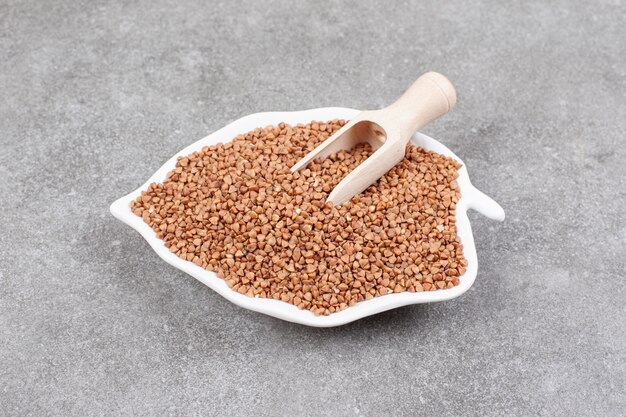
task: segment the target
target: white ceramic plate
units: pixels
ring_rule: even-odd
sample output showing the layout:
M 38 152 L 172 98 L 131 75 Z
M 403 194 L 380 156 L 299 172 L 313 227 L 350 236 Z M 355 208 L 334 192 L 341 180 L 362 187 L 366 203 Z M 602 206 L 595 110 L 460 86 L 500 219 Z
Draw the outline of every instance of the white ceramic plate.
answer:
M 471 184 L 465 164 L 449 149 L 437 141 L 425 135 L 418 133 L 413 136 L 412 141 L 415 145 L 454 158 L 463 165 L 459 172 L 458 182 L 461 194 L 461 198 L 456 207 L 456 221 L 458 233 L 464 248 L 464 255 L 468 262 L 467 270 L 460 278 L 460 284 L 454 288 L 425 292 L 390 294 L 359 303 L 340 312 L 325 316 L 316 316 L 308 310 L 301 310 L 292 304 L 272 299 L 252 298 L 231 290 L 223 279 L 218 278 L 216 274 L 200 267 L 191 262 L 183 260 L 171 252 L 164 246 L 164 242 L 156 237 L 156 233 L 140 218 L 132 213 L 129 204 L 146 189 L 150 183 L 164 181 L 168 172 L 174 169 L 178 157 L 188 155 L 207 146 L 230 141 L 237 135 L 257 128 L 284 122 L 290 124 L 307 123 L 313 120 L 322 121 L 337 119 L 351 119 L 360 111 L 346 108 L 321 108 L 296 112 L 272 112 L 252 114 L 236 121 L 185 148 L 171 158 L 141 187 L 116 201 L 110 207 L 111 213 L 117 218 L 132 227 L 142 235 L 161 258 L 173 266 L 191 275 L 230 301 L 242 307 L 292 322 L 317 327 L 329 327 L 341 325 L 381 312 L 406 305 L 442 301 L 457 297 L 469 289 L 476 278 L 478 262 L 471 227 L 466 213 L 467 209 L 474 209 L 492 219 L 503 221 L 505 216 L 504 211 L 500 205 L 477 189 Z

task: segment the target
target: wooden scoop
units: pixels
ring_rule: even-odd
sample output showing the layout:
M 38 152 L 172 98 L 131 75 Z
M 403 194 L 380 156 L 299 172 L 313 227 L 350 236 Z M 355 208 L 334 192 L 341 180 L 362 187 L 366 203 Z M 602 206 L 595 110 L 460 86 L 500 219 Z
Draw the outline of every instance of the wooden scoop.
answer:
M 434 72 L 428 72 L 419 77 L 396 102 L 385 108 L 378 110 L 361 112 L 334 134 L 295 164 L 290 170 L 294 172 L 304 167 L 314 159 L 328 156 L 341 150 L 349 150 L 359 143 L 366 142 L 370 144 L 374 152 L 371 156 L 352 171 L 332 190 L 327 201 L 337 205 L 342 204 L 369 187 L 404 158 L 406 147 L 411 137 L 416 131 L 449 111 L 456 103 L 456 89 L 444 75 Z

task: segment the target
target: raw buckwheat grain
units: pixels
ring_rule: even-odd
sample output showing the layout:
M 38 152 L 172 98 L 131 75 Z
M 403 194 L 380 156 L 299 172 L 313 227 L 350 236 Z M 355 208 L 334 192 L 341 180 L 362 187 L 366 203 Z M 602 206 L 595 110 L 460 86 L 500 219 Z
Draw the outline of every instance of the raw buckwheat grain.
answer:
M 360 145 L 351 151 L 342 151 L 325 159 L 317 160 L 299 172 L 291 173 L 290 166 L 346 123 L 341 120 L 293 126 L 283 124 L 257 129 L 237 137 L 229 143 L 208 147 L 178 160 L 176 167 L 161 184 L 152 183 L 131 205 L 133 212 L 148 224 L 171 251 L 183 259 L 215 272 L 234 290 L 252 297 L 271 298 L 288 302 L 319 315 L 327 315 L 344 309 L 358 302 L 391 293 L 427 291 L 449 288 L 459 284 L 459 277 L 465 272 L 467 264 L 455 226 L 455 207 L 460 196 L 457 181 L 459 164 L 453 159 L 409 145 L 404 160 L 368 189 L 345 204 L 335 207 L 324 202 L 332 188 L 350 171 L 370 155 L 369 145 Z

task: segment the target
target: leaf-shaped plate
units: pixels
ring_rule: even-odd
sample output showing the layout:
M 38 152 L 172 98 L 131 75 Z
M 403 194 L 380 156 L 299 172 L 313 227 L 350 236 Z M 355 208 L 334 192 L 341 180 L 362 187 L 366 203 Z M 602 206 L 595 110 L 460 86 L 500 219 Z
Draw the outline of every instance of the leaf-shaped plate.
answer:
M 295 112 L 272 112 L 252 114 L 235 121 L 215 132 L 183 149 L 171 158 L 139 188 L 114 202 L 109 209 L 113 215 L 139 232 L 163 260 L 175 267 L 191 275 L 230 301 L 242 307 L 292 322 L 317 327 L 329 327 L 341 325 L 381 312 L 406 305 L 442 301 L 457 297 L 469 289 L 476 278 L 478 262 L 470 223 L 466 213 L 468 209 L 474 209 L 492 219 L 503 221 L 505 216 L 504 211 L 500 205 L 477 189 L 471 184 L 465 164 L 448 148 L 434 139 L 417 132 L 412 138 L 412 144 L 454 158 L 462 164 L 457 181 L 461 192 L 461 197 L 456 207 L 456 218 L 457 230 L 463 244 L 464 255 L 468 262 L 467 270 L 460 278 L 460 284 L 453 288 L 434 291 L 408 293 L 396 293 L 378 297 L 357 304 L 342 311 L 325 316 L 316 316 L 308 310 L 301 310 L 292 304 L 272 299 L 252 298 L 231 290 L 223 279 L 218 278 L 214 272 L 208 271 L 188 261 L 183 260 L 168 250 L 150 227 L 139 217 L 133 214 L 128 204 L 152 183 L 164 181 L 168 172 L 175 168 L 177 158 L 200 150 L 204 147 L 231 140 L 239 134 L 261 127 L 278 124 L 282 122 L 290 124 L 307 123 L 313 120 L 322 121 L 336 119 L 349 119 L 358 114 L 358 110 L 343 108 L 321 108 Z

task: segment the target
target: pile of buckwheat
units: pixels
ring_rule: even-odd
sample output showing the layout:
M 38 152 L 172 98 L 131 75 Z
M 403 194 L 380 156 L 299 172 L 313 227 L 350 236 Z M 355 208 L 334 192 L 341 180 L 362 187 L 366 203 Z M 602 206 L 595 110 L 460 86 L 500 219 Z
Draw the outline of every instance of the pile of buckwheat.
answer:
M 360 145 L 351 151 L 342 151 L 325 159 L 317 160 L 299 172 L 291 173 L 289 167 L 346 123 L 340 120 L 303 125 L 259 128 L 237 137 L 229 143 L 208 147 L 178 160 L 176 167 L 162 184 L 153 183 L 131 205 L 133 212 L 148 224 L 171 251 L 183 259 L 215 272 L 234 290 L 251 297 L 272 298 L 290 303 L 319 315 L 327 315 L 374 297 L 391 293 L 429 291 L 454 287 L 468 266 L 455 227 L 455 206 L 460 196 L 456 180 L 459 164 L 450 158 L 409 145 L 404 160 L 368 189 L 340 206 L 324 203 L 333 187 L 350 171 L 371 154 L 370 145 Z

